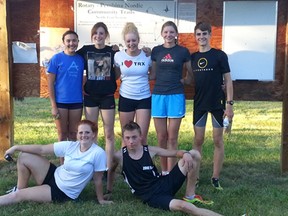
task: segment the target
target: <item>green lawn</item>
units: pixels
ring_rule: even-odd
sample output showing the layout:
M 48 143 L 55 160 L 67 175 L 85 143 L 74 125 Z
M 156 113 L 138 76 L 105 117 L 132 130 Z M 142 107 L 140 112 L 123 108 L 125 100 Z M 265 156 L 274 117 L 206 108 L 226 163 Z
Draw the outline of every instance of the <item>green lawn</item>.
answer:
M 210 209 L 227 216 L 239 216 L 246 213 L 250 216 L 283 216 L 288 215 L 288 175 L 281 175 L 280 168 L 280 157 L 282 106 L 282 102 L 262 102 L 240 101 L 235 103 L 234 108 L 235 115 L 231 135 L 225 137 L 225 161 L 221 176 L 221 184 L 225 189 L 220 192 L 214 191 L 210 184 L 212 169 L 213 144 L 211 140 L 211 122 L 209 118 L 205 143 L 203 149 L 203 156 L 200 174 L 200 186 L 196 192 L 208 199 L 212 199 L 215 203 Z M 133 197 L 121 176 L 118 175 L 113 196 L 114 204 L 109 206 L 101 206 L 95 200 L 94 186 L 90 183 L 81 195 L 79 202 L 70 202 L 62 204 L 47 204 L 25 203 L 0 208 L 0 215 L 22 215 L 26 216 L 37 215 L 43 216 L 72 215 L 111 215 L 115 216 L 130 215 L 156 216 L 181 215 L 181 213 L 169 212 L 151 208 L 141 203 Z M 15 144 L 39 144 L 53 143 L 57 139 L 55 126 L 50 114 L 50 105 L 48 99 L 27 98 L 23 101 L 15 101 Z M 179 149 L 190 149 L 193 141 L 192 116 L 192 101 L 187 101 L 187 114 L 182 122 L 179 139 Z M 0 161 L 0 194 L 4 194 L 6 190 L 16 185 L 16 164 Z M 157 143 L 153 121 L 151 122 L 148 142 L 153 146 Z M 120 123 L 116 115 L 115 131 L 116 135 L 116 148 L 120 149 Z M 99 124 L 99 144 L 103 147 L 103 132 L 102 123 Z M 177 195 L 178 199 L 183 196 L 184 188 Z M 51 157 L 54 162 L 59 162 Z

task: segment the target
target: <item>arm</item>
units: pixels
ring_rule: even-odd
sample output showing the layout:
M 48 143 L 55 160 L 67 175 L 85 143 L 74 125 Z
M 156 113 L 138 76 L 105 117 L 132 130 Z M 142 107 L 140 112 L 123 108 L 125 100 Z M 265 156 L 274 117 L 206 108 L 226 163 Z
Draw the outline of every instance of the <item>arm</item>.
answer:
M 152 61 L 152 66 L 150 70 L 149 71 L 149 80 L 155 80 L 156 78 L 156 62 L 154 61 Z
M 48 88 L 50 101 L 52 109 L 52 116 L 55 118 L 59 117 L 58 109 L 56 105 L 55 94 L 54 85 L 56 77 L 56 75 L 52 73 L 49 73 L 48 76 Z
M 50 144 L 46 145 L 17 145 L 13 146 L 6 151 L 5 154 L 5 155 L 10 154 L 8 155 L 13 155 L 15 151 L 20 151 L 34 154 L 41 155 L 50 154 L 54 154 L 54 144 Z
M 115 178 L 115 173 L 116 169 L 120 163 L 121 167 L 122 165 L 122 151 L 120 150 L 118 151 L 114 154 L 112 163 L 111 172 L 110 178 L 108 178 L 108 179 L 107 186 L 108 184 L 107 191 L 109 195 L 109 193 L 111 194 L 113 189 L 113 185 Z
M 96 194 L 98 201 L 101 205 L 106 204 L 111 204 L 112 202 L 113 201 L 108 201 L 104 200 L 103 193 L 103 185 L 102 183 L 103 171 L 101 172 L 94 172 L 93 180 L 95 188 Z
M 120 78 L 121 74 L 121 71 L 119 67 L 114 66 L 115 74 L 115 78 L 116 80 Z
M 227 101 L 232 101 L 233 99 L 233 85 L 230 72 L 229 73 L 225 73 L 224 76 L 224 83 L 226 87 L 226 93 Z M 226 103 L 226 107 L 225 111 L 224 116 L 227 116 L 230 122 L 231 120 L 232 122 L 232 119 L 234 115 L 233 109 L 233 105 L 232 105 Z
M 187 61 L 189 62 L 185 62 L 184 66 L 186 70 L 186 75 L 184 79 L 181 79 L 184 81 L 181 83 L 188 85 L 190 85 L 193 79 L 193 72 L 192 68 L 191 61 Z

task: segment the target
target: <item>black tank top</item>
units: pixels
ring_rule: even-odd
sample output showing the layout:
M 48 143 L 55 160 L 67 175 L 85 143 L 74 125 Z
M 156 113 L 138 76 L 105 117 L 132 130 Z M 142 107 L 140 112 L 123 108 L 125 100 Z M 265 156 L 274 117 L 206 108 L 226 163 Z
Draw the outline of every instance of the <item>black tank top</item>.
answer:
M 152 160 L 149 153 L 148 146 L 144 144 L 143 149 L 143 154 L 141 158 L 137 160 L 132 159 L 129 154 L 126 146 L 122 148 L 123 159 L 123 163 L 122 174 L 126 183 L 130 186 L 131 192 L 140 198 L 144 201 L 149 199 L 157 186 L 156 182 L 157 182 L 159 178 L 159 174 L 157 169 Z

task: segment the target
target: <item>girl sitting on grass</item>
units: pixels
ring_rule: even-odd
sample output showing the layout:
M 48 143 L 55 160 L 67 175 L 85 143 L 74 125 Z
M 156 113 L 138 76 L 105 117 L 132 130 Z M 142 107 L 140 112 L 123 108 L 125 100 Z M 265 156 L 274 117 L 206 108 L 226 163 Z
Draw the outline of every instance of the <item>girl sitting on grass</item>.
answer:
M 56 201 L 60 202 L 77 199 L 84 188 L 92 178 L 95 185 L 97 199 L 100 204 L 109 204 L 113 202 L 109 201 L 104 201 L 103 196 L 102 179 L 103 173 L 106 169 L 106 156 L 105 151 L 94 142 L 98 130 L 94 123 L 88 120 L 83 120 L 78 123 L 77 141 L 63 141 L 52 144 L 44 145 L 15 145 L 6 151 L 5 156 L 12 155 L 16 151 L 21 151 L 17 161 L 17 166 L 18 178 L 17 185 L 11 193 L 0 196 L 0 206 L 18 203 L 24 201 L 47 202 Z M 58 157 L 64 157 L 64 164 L 57 167 L 41 155 L 55 154 Z M 33 176 L 37 185 L 32 187 L 28 187 L 29 176 Z

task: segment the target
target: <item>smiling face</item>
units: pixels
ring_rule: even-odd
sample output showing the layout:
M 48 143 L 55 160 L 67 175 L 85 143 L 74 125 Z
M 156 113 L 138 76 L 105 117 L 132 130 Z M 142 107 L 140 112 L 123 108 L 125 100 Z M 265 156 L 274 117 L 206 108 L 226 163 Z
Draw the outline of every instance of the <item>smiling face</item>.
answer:
M 125 44 L 127 48 L 127 52 L 132 53 L 136 52 L 137 50 L 138 52 L 139 38 L 135 33 L 130 32 L 130 33 L 125 34 L 124 39 Z
M 199 29 L 196 29 L 195 33 L 195 37 L 196 41 L 200 47 L 210 47 L 210 43 L 211 35 L 208 30 L 203 31 Z
M 169 45 L 175 45 L 176 43 L 176 41 L 175 41 L 178 35 L 177 31 L 176 30 L 173 26 L 165 26 L 162 31 L 161 34 L 164 40 L 164 44 Z
M 107 35 L 104 28 L 102 27 L 98 27 L 94 33 L 93 34 L 91 38 L 93 43 L 94 43 L 96 48 L 104 48 L 105 44 L 105 41 L 107 37 Z
M 96 135 L 92 130 L 91 126 L 87 124 L 80 124 L 78 127 L 77 135 L 77 139 L 81 144 L 88 145 L 92 145 L 95 139 Z
M 65 53 L 69 55 L 74 55 L 78 47 L 79 40 L 78 39 L 77 35 L 73 34 L 67 34 L 63 39 L 63 43 L 65 47 L 64 50 Z

